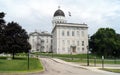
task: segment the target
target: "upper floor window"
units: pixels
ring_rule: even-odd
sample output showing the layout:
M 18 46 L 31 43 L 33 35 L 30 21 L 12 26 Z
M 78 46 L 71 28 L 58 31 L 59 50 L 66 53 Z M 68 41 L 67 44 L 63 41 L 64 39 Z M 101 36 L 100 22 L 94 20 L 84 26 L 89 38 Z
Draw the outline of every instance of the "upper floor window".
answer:
M 32 37 L 34 38 L 34 34 Z
M 78 30 L 77 32 L 77 36 L 80 36 L 80 34 Z
M 82 36 L 84 36 L 84 31 L 81 32 Z
M 75 45 L 75 40 L 73 40 L 73 45 Z
M 77 41 L 77 45 L 79 46 L 79 41 Z
M 48 49 L 48 44 L 46 48 Z
M 62 40 L 62 44 L 65 45 L 65 40 Z
M 33 40 L 32 38 L 32 43 L 33 45 L 32 45 L 34 49 L 34 38 Z
M 74 36 L 75 35 L 73 30 L 72 32 L 72 36 Z
M 46 43 L 48 43 L 48 39 L 45 40 L 47 40 Z
M 62 31 L 62 36 L 64 36 L 64 31 Z
M 69 31 L 67 31 L 67 36 L 69 36 Z

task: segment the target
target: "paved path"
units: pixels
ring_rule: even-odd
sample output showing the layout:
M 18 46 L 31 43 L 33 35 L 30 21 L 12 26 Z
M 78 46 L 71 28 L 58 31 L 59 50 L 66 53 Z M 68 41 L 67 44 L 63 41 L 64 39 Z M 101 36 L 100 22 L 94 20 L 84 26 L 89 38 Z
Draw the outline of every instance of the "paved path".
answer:
M 120 75 L 120 74 L 116 73 L 109 72 L 103 71 L 99 71 L 95 69 L 91 70 L 90 69 L 92 68 L 85 69 L 84 67 L 70 63 L 62 61 L 63 60 L 55 59 L 45 58 L 41 58 L 42 62 L 44 66 L 45 70 L 44 72 L 37 74 L 30 74 L 33 75 Z

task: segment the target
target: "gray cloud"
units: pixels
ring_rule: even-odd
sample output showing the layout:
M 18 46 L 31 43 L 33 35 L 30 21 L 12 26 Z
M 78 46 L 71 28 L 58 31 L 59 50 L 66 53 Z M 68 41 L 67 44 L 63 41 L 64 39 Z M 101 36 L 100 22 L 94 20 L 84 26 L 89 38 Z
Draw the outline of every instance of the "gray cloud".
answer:
M 35 29 L 40 30 L 48 30 L 50 33 L 52 26 L 52 25 L 51 21 L 54 13 L 57 9 L 58 5 L 61 5 L 61 9 L 65 12 L 68 22 L 86 23 L 88 24 L 89 28 L 89 34 L 91 34 L 95 33 L 96 30 L 101 27 L 110 27 L 114 28 L 117 32 L 118 33 L 120 33 L 119 27 L 120 28 L 119 24 L 120 20 L 120 1 L 118 0 L 0 0 L 0 11 L 7 13 L 6 17 L 4 18 L 8 21 L 15 21 L 22 25 L 28 32 L 34 31 Z M 68 11 L 70 11 L 72 15 L 70 18 L 68 15 Z

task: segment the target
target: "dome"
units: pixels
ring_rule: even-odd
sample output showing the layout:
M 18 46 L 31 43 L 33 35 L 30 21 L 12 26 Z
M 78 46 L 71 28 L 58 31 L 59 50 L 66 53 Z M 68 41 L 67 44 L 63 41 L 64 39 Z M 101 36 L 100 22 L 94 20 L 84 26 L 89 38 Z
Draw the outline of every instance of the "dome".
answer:
M 65 15 L 63 11 L 59 9 L 54 13 L 54 17 L 57 16 L 61 16 L 65 17 Z

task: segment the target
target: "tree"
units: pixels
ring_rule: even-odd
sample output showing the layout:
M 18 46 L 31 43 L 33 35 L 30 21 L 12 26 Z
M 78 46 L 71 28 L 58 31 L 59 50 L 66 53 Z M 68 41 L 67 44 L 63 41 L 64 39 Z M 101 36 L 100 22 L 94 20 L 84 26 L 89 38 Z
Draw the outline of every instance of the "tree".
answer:
M 5 20 L 3 19 L 5 15 L 5 13 L 1 12 L 0 13 L 0 53 L 3 53 L 6 48 L 5 45 L 5 28 L 6 24 L 5 26 Z
M 28 52 L 29 49 L 30 51 L 31 47 L 28 41 L 29 38 L 27 32 L 23 29 L 22 28 L 18 23 L 12 22 L 10 23 L 8 23 L 5 29 L 6 31 L 6 44 L 7 48 L 6 53 L 11 53 L 13 56 L 13 60 L 14 58 L 15 53 Z
M 89 41 L 90 43 L 90 48 L 92 48 L 92 51 L 91 52 L 95 54 L 107 56 L 106 57 L 114 56 L 112 55 L 117 51 L 119 51 L 116 49 L 120 48 L 119 41 L 118 43 L 117 35 L 115 31 L 116 30 L 114 30 L 110 28 L 101 28 L 92 36 L 91 37 Z
M 0 12 L 0 53 L 11 53 L 13 56 L 13 60 L 14 58 L 15 53 L 26 52 L 31 49 L 31 47 L 28 41 L 29 38 L 27 33 L 24 28 L 23 30 L 22 28 L 18 23 L 12 22 L 8 23 L 6 26 L 5 21 L 4 19 L 3 19 L 5 15 L 5 13 L 4 12 Z
M 116 49 L 114 52 L 114 57 L 120 57 L 120 34 L 117 34 L 117 38 Z

